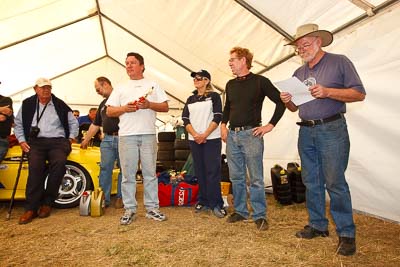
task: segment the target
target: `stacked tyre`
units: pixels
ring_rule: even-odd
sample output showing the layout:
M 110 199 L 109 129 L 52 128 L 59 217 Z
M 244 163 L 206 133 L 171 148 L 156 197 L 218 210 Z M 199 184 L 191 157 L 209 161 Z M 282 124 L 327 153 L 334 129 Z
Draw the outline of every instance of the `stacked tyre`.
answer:
M 158 135 L 158 142 L 157 161 L 157 165 L 165 169 L 175 169 L 175 151 L 174 146 L 175 136 L 176 136 L 175 132 L 159 132 Z
M 190 150 L 189 141 L 186 139 L 181 139 L 177 138 L 174 142 L 174 146 L 175 152 L 174 150 L 175 164 L 175 168 L 177 171 L 181 171 L 183 166 L 184 166 L 189 156 L 191 151 Z

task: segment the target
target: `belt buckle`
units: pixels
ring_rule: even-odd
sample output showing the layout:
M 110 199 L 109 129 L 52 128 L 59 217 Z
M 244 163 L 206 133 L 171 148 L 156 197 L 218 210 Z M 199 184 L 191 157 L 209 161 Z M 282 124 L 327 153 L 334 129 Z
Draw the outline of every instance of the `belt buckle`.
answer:
M 310 120 L 311 126 L 312 127 L 314 127 L 316 125 L 315 120 Z
M 242 130 L 242 127 L 234 127 L 234 129 L 233 129 L 235 133 L 236 133 Z

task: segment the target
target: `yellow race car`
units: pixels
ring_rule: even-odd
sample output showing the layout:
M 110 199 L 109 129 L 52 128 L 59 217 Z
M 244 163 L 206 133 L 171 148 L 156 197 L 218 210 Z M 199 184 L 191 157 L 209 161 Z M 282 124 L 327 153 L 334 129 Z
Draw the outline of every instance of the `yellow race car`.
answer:
M 100 155 L 100 149 L 97 147 L 90 147 L 87 149 L 80 149 L 80 144 L 72 144 L 72 150 L 67 160 L 66 168 L 66 172 L 59 189 L 59 196 L 55 202 L 54 206 L 58 208 L 70 208 L 79 205 L 80 199 L 84 191 L 96 189 L 99 187 Z M 11 199 L 12 194 L 15 183 L 22 154 L 22 150 L 18 144 L 9 149 L 7 154 L 0 165 L 0 200 L 7 200 Z M 25 199 L 25 190 L 28 173 L 28 161 L 24 156 L 19 180 L 15 196 L 16 201 Z M 113 172 L 112 190 L 110 194 L 116 194 L 118 175 L 119 170 L 116 165 Z

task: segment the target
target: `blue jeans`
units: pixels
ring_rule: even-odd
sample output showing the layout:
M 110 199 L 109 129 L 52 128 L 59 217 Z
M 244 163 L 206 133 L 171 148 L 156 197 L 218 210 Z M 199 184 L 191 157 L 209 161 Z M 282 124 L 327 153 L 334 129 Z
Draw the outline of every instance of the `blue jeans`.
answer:
M 309 215 L 309 225 L 317 230 L 324 231 L 328 229 L 328 221 L 326 217 L 326 207 L 325 188 L 330 196 L 330 211 L 336 226 L 337 235 L 344 237 L 354 237 L 355 233 L 350 192 L 344 174 L 348 164 L 350 144 L 346 121 L 344 118 L 338 120 L 324 124 L 311 127 L 301 126 L 299 132 L 298 147 L 301 160 L 302 170 L 302 178 L 306 188 L 306 204 Z
M 136 193 L 136 176 L 139 160 L 140 158 L 140 162 L 142 171 L 144 188 L 144 205 L 147 211 L 155 210 L 159 208 L 158 189 L 158 180 L 156 176 L 157 143 L 155 134 L 150 134 L 146 135 L 141 135 L 119 136 L 119 153 L 122 171 L 123 174 L 121 186 L 122 192 L 122 197 L 125 209 L 130 210 L 136 213 L 137 208 Z
M 253 211 L 252 217 L 254 221 L 260 218 L 266 218 L 266 212 L 267 206 L 266 202 L 264 181 L 263 172 L 263 157 L 264 143 L 263 138 L 255 137 L 252 134 L 252 129 L 237 132 L 233 131 L 229 131 L 227 139 L 227 144 L 226 148 L 230 178 L 232 185 L 235 212 L 246 218 L 249 218 L 249 212 L 247 208 L 247 195 L 246 172 L 246 166 L 249 173 L 249 187 L 250 201 Z
M 118 136 L 105 135 L 100 145 L 101 157 L 100 171 L 99 180 L 100 186 L 103 190 L 105 197 L 106 206 L 110 204 L 110 199 L 112 184 L 112 177 L 115 161 L 117 161 L 117 165 L 120 166 L 118 151 Z M 117 197 L 120 198 L 122 197 L 121 192 L 121 169 L 118 175 L 117 192 Z

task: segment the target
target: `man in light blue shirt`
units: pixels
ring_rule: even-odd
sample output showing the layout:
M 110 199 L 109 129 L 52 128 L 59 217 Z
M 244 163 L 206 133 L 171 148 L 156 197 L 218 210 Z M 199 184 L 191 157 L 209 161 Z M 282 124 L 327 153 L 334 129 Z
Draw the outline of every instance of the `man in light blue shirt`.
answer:
M 44 218 L 50 215 L 53 202 L 58 196 L 58 192 L 60 184 L 65 173 L 65 166 L 68 156 L 71 151 L 71 142 L 78 134 L 78 123 L 69 106 L 60 99 L 51 93 L 52 87 L 51 81 L 45 78 L 39 78 L 34 87 L 36 94 L 26 99 L 22 102 L 22 106 L 15 119 L 15 126 L 14 131 L 17 138 L 23 151 L 28 154 L 29 172 L 26 188 L 26 196 L 25 213 L 20 217 L 19 224 L 25 224 L 30 222 L 36 217 Z M 47 170 L 48 168 L 48 177 L 46 190 L 44 186 Z

